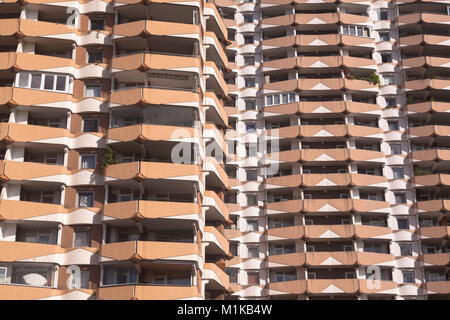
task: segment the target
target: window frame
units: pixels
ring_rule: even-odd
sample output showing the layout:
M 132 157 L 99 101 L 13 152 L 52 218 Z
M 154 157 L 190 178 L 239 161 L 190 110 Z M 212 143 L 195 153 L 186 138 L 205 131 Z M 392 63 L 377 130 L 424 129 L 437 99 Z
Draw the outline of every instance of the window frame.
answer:
M 93 191 L 79 191 L 78 193 L 77 191 L 76 204 L 78 208 L 86 208 L 93 207 L 95 203 L 95 192 Z M 92 200 L 91 202 L 92 206 L 80 206 L 80 194 L 91 194 L 92 196 Z

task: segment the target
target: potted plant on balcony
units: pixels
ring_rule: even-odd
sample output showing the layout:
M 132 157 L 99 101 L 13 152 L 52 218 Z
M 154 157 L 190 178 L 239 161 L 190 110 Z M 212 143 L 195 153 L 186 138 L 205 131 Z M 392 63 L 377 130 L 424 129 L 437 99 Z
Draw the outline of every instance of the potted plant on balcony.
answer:
M 114 156 L 116 152 L 113 149 L 109 148 L 107 148 L 105 153 L 102 159 L 101 165 L 101 169 L 105 169 L 108 165 L 113 164 L 117 164 L 118 162 L 115 158 Z

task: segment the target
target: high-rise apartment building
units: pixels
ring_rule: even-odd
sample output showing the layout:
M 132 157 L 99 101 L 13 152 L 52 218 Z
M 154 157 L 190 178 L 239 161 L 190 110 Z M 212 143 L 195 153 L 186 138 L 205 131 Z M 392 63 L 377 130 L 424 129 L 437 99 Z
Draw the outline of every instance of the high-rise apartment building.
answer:
M 450 299 L 450 228 L 447 221 L 450 216 L 450 1 L 266 0 L 165 1 L 103 0 L 62 2 L 55 0 L 0 0 L 0 182 L 0 299 L 430 299 Z

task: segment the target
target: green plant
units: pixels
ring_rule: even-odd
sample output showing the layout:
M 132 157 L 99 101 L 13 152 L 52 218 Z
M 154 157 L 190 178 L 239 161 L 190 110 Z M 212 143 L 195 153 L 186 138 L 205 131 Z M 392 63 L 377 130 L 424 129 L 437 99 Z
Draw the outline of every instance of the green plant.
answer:
M 414 170 L 414 175 L 417 176 L 429 175 L 430 173 L 431 172 L 427 169 L 424 169 L 416 167 Z
M 378 74 L 374 73 L 373 73 L 365 80 L 372 84 L 377 84 L 379 86 L 381 85 L 381 81 Z
M 426 72 L 426 78 L 429 79 L 433 79 L 436 77 L 436 73 L 433 70 L 429 69 Z
M 117 164 L 118 162 L 115 158 L 114 156 L 116 152 L 113 149 L 109 148 L 107 148 L 105 153 L 102 159 L 101 165 L 101 169 L 105 169 L 108 165 L 113 164 Z

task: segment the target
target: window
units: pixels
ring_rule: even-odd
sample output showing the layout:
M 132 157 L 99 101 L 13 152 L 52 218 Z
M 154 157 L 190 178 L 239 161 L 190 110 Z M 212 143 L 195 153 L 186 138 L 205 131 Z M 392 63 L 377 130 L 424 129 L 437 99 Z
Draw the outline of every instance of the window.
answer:
M 232 283 L 237 283 L 238 281 L 238 270 L 234 268 L 228 268 L 227 267 L 226 272 L 229 277 L 229 281 Z
M 384 63 L 388 63 L 392 62 L 392 58 L 391 54 L 382 54 L 381 56 L 383 64 Z
M 408 230 L 409 228 L 409 223 L 408 219 L 404 218 L 397 218 L 398 229 L 401 230 Z
M 386 85 L 394 84 L 394 76 L 392 75 L 383 75 L 383 84 Z
M 400 249 L 400 255 L 403 256 L 412 256 L 412 251 L 411 244 L 401 244 L 399 245 Z
M 21 72 L 19 76 L 18 86 L 22 88 L 27 88 L 43 90 L 50 91 L 55 91 L 66 92 L 68 88 L 68 82 L 69 76 L 65 75 L 60 75 L 52 74 Z
M 78 201 L 77 206 L 80 207 L 93 207 L 94 203 L 94 193 L 92 192 L 81 192 L 79 193 L 78 194 Z
M 254 36 L 252 35 L 246 35 L 242 38 L 244 38 L 244 43 L 247 44 L 253 44 L 254 42 Z
M 83 132 L 98 132 L 98 124 L 99 122 L 97 118 L 83 118 Z
M 102 63 L 103 61 L 103 51 L 99 50 L 91 50 L 89 51 L 88 52 L 88 63 Z
M 398 204 L 405 204 L 406 202 L 406 197 L 405 193 L 394 193 L 395 199 L 395 203 Z
M 249 87 L 254 88 L 256 86 L 255 79 L 254 77 L 249 77 L 245 78 L 245 87 Z
M 276 272 L 275 275 L 275 281 L 277 282 L 292 281 L 296 280 L 296 272 L 294 271 L 285 271 L 283 272 Z
M 257 170 L 246 170 L 246 173 L 247 181 L 256 181 L 257 179 Z
M 244 65 L 246 66 L 250 66 L 255 64 L 255 57 L 253 56 L 244 56 Z
M 255 110 L 256 108 L 256 104 L 255 100 L 245 100 L 245 104 L 246 110 Z
M 390 120 L 392 121 L 388 121 L 388 127 L 389 131 L 395 131 L 399 130 L 399 125 L 398 121 Z
M 54 203 L 55 197 L 55 195 L 53 191 L 45 191 L 41 193 L 41 202 L 44 203 Z
M 316 273 L 314 272 L 309 272 L 307 273 L 308 279 L 316 279 Z
M 397 106 L 396 99 L 397 98 L 385 98 L 386 103 L 386 107 L 395 107 Z
M 247 145 L 246 146 L 246 151 L 247 157 L 253 157 L 257 156 L 257 144 L 255 143 L 251 143 Z
M 354 279 L 355 277 L 355 273 L 353 272 L 345 272 L 345 279 Z
M 255 257 L 255 258 L 259 256 L 258 251 L 258 247 L 256 246 L 249 246 L 248 249 L 248 257 L 250 258 Z
M 84 270 L 80 271 L 80 289 L 89 289 L 89 271 L 87 270 Z
M 7 268 L 3 267 L 0 267 L 0 284 L 5 284 L 7 271 Z
M 412 271 L 402 271 L 403 278 L 403 282 L 406 283 L 415 283 L 415 279 L 414 272 Z
M 246 132 L 248 133 L 252 133 L 256 132 L 256 124 L 254 123 L 246 123 Z
M 91 245 L 91 231 L 89 230 L 75 230 L 74 233 L 74 242 L 73 246 L 76 247 L 90 247 Z
M 347 35 L 357 36 L 362 37 L 370 37 L 370 30 L 369 28 L 364 26 L 346 25 L 342 25 L 341 29 L 341 33 Z
M 427 271 L 425 275 L 425 279 L 427 282 L 440 281 L 446 281 L 446 279 L 445 275 L 443 271 Z
M 259 272 L 249 272 L 247 273 L 248 279 L 248 284 L 251 285 L 258 285 L 259 283 Z
M 82 154 L 80 157 L 80 169 L 95 169 L 96 167 L 96 155 L 94 154 Z
M 244 22 L 245 23 L 253 23 L 253 14 L 243 14 Z
M 285 93 L 281 94 L 265 95 L 265 105 L 267 106 L 274 105 L 291 103 L 295 102 L 295 97 L 296 97 L 295 93 Z
M 251 194 L 247 195 L 247 206 L 257 206 L 257 195 L 249 195 Z
M 392 143 L 394 144 L 390 144 L 391 154 L 396 155 L 401 154 L 402 152 L 401 148 L 401 144 L 397 143 Z
M 102 18 L 90 18 L 90 30 L 104 30 L 105 24 L 105 20 Z
M 390 37 L 389 32 L 379 32 L 380 40 L 381 41 L 390 41 Z
M 388 10 L 382 9 L 380 11 L 380 20 L 388 20 Z
M 99 84 L 86 84 L 85 89 L 85 97 L 101 97 L 101 85 Z
M 396 168 L 392 168 L 393 174 L 394 179 L 403 179 L 404 177 L 404 172 L 403 168 L 398 167 Z
M 247 220 L 247 231 L 258 231 L 258 221 L 256 220 Z

